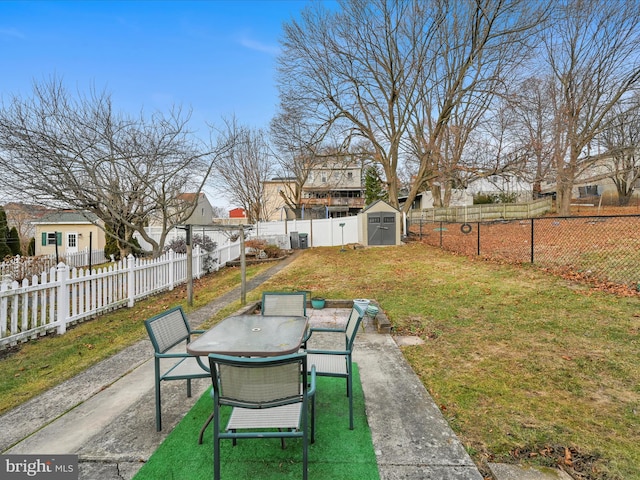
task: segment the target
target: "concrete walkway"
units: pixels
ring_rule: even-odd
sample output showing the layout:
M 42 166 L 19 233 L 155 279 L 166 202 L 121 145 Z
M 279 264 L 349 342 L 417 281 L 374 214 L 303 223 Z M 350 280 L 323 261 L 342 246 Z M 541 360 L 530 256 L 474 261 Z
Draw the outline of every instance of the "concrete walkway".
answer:
M 163 432 L 155 432 L 152 348 L 149 341 L 145 340 L 96 365 L 85 372 L 0 417 L 0 452 L 27 454 L 78 454 L 80 461 L 80 479 L 115 480 L 130 479 L 211 383 L 206 379 L 194 383 L 193 398 L 186 398 L 183 382 L 165 382 L 162 387 L 163 399 Z M 358 334 L 354 359 L 359 365 L 368 421 L 371 428 L 381 479 L 483 480 L 481 475 L 422 384 L 405 360 L 393 338 L 387 334 L 379 334 L 370 326 Z M 348 308 L 327 308 L 322 310 L 310 310 L 312 324 L 336 325 L 347 318 Z M 188 316 L 195 326 L 207 319 L 225 305 L 240 297 L 236 290 Z M 287 266 L 286 260 L 250 283 L 248 289 L 257 288 L 268 276 Z

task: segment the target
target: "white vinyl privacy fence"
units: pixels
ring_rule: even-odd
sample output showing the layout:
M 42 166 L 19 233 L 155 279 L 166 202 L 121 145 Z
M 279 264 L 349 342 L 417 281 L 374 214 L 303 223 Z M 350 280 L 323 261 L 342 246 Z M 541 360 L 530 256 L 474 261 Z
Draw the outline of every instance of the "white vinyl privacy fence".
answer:
M 251 234 L 251 237 L 265 238 L 285 235 L 289 237 L 293 231 L 302 234 L 308 234 L 308 247 L 331 246 L 339 246 L 343 244 L 358 243 L 359 239 L 358 230 L 359 227 L 357 215 L 348 217 L 321 219 L 296 220 L 263 222 L 259 222 L 254 225 L 254 230 Z
M 72 268 L 62 263 L 39 275 L 19 282 L 6 280 L 0 281 L 0 349 L 54 331 L 60 334 L 65 333 L 68 324 L 94 317 L 104 312 L 125 306 L 132 307 L 135 301 L 162 291 L 170 290 L 187 280 L 187 255 L 169 251 L 157 259 L 138 259 L 131 256 L 106 268 L 88 270 Z M 210 254 L 196 247 L 193 251 L 192 275 L 197 278 L 206 273 L 205 264 L 213 264 L 215 269 L 229 261 L 240 257 L 240 244 L 237 242 Z M 214 263 L 206 259 L 215 257 Z

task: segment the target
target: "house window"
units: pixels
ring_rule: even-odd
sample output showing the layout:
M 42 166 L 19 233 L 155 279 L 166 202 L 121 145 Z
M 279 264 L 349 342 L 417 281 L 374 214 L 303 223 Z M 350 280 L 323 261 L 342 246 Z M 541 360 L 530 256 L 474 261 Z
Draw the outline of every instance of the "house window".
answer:
M 350 183 L 353 179 L 353 172 L 347 172 L 347 179 Z
M 54 232 L 50 232 L 48 233 L 47 234 L 47 245 L 56 245 L 57 241 L 56 233 Z
M 321 176 L 321 181 L 322 183 L 326 183 L 327 182 L 327 178 L 325 173 L 324 172 Z

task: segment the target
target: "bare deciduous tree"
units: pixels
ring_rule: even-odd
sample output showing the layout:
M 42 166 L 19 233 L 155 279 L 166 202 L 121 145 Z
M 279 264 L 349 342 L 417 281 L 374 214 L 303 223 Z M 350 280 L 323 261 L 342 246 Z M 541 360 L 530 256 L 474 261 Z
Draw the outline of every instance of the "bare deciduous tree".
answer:
M 267 217 L 265 210 L 268 203 L 264 201 L 265 182 L 270 179 L 273 172 L 273 160 L 271 156 L 265 133 L 260 129 L 255 129 L 240 124 L 233 118 L 226 121 L 226 130 L 221 134 L 225 142 L 230 145 L 229 150 L 221 156 L 215 167 L 215 174 L 212 179 L 216 186 L 226 192 L 230 200 L 238 204 L 246 211 L 248 222 L 253 223 Z
M 279 59 L 279 76 L 281 99 L 306 107 L 305 114 L 319 125 L 329 125 L 343 136 L 345 147 L 358 138 L 365 139 L 372 149 L 374 162 L 380 164 L 384 170 L 390 200 L 397 205 L 398 184 L 396 174 L 401 158 L 401 141 L 407 129 L 413 102 L 417 94 L 415 90 L 415 73 L 424 67 L 425 52 L 430 39 L 433 20 L 425 15 L 414 13 L 414 9 L 421 10 L 420 3 L 411 1 L 386 2 L 382 1 L 369 2 L 353 0 L 341 2 L 341 11 L 336 13 L 329 12 L 319 4 L 305 10 L 300 21 L 293 21 L 284 27 L 283 53 Z
M 308 124 L 300 109 L 290 102 L 282 101 L 280 111 L 272 120 L 270 126 L 270 133 L 271 141 L 277 153 L 276 160 L 281 172 L 281 176 L 287 180 L 283 184 L 279 194 L 287 207 L 294 211 L 300 208 L 302 196 L 302 187 L 307 182 L 310 173 L 317 161 L 317 151 L 325 133 L 315 126 Z
M 65 89 L 60 80 L 54 78 L 47 82 L 35 83 L 32 98 L 12 97 L 0 110 L 0 165 L 5 173 L 8 186 L 16 196 L 49 206 L 60 206 L 93 213 L 106 223 L 107 231 L 116 236 L 122 255 L 130 252 L 133 233 L 137 232 L 153 246 L 154 255 L 161 253 L 166 233 L 191 215 L 196 202 L 185 202 L 178 197 L 183 193 L 199 191 L 222 147 L 216 150 L 201 144 L 187 129 L 189 117 L 177 108 L 167 116 L 158 113 L 148 118 L 134 118 L 114 112 L 110 95 L 104 92 L 73 96 Z M 162 236 L 158 242 L 149 236 L 144 228 L 152 218 L 162 225 Z
M 633 104 L 623 112 L 620 107 L 616 107 L 611 113 L 614 118 L 607 121 L 608 126 L 600 137 L 600 142 L 606 150 L 602 164 L 608 169 L 608 175 L 612 180 L 616 188 L 618 196 L 618 204 L 623 207 L 628 205 L 635 190 L 636 184 L 640 177 L 640 95 L 635 95 Z
M 618 0 L 614 7 L 606 0 L 568 0 L 561 3 L 557 10 L 558 18 L 546 32 L 544 40 L 545 58 L 554 82 L 555 103 L 554 108 L 553 165 L 557 181 L 557 210 L 562 215 L 568 215 L 570 211 L 571 194 L 576 178 L 593 160 L 590 150 L 591 144 L 605 128 L 612 117 L 608 114 L 618 105 L 629 100 L 629 93 L 638 89 L 640 78 L 640 10 L 637 0 Z
M 373 161 L 381 165 L 384 171 L 390 202 L 397 206 L 399 181 L 397 176 L 404 158 L 415 157 L 418 166 L 405 208 L 409 208 L 419 189 L 439 178 L 450 178 L 453 165 L 446 172 L 441 149 L 453 116 L 477 122 L 490 105 L 506 76 L 527 54 L 527 35 L 542 23 L 545 5 L 519 0 L 500 1 L 486 0 L 467 0 L 455 2 L 405 0 L 391 1 L 343 0 L 340 11 L 333 13 L 317 5 L 304 11 L 300 20 L 285 25 L 284 49 L 278 63 L 281 98 L 306 107 L 305 114 L 321 125 L 329 125 L 343 136 L 345 146 L 356 138 L 364 138 L 372 151 Z M 461 132 L 470 132 L 472 125 L 453 124 Z
M 513 90 L 504 101 L 511 114 L 511 134 L 515 139 L 517 146 L 526 162 L 522 167 L 522 173 L 533 185 L 533 196 L 541 195 L 541 184 L 543 180 L 548 179 L 552 170 L 553 142 L 554 130 L 553 126 L 554 118 L 553 100 L 555 96 L 554 85 L 549 77 L 532 76 L 512 86 Z

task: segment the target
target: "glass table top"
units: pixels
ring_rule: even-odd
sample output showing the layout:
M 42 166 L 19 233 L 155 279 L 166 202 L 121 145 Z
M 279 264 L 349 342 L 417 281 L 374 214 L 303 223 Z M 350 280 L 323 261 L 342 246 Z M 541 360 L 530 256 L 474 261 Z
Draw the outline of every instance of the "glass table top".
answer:
M 301 346 L 308 323 L 307 317 L 301 316 L 272 316 L 250 315 L 237 315 L 226 318 L 198 337 L 187 346 L 187 351 L 193 355 L 203 356 L 212 353 L 239 356 L 268 356 L 283 355 L 297 352 Z

